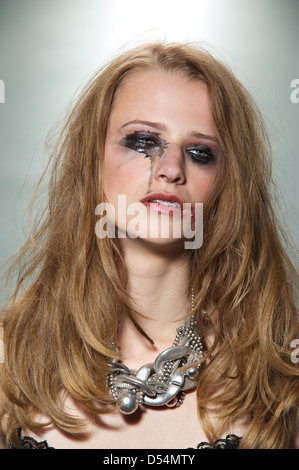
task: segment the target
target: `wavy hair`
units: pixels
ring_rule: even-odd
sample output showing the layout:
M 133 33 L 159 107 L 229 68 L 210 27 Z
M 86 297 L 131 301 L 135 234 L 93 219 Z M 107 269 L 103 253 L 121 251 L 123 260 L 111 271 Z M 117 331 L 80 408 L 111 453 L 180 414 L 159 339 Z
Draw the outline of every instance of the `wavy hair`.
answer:
M 205 323 L 199 315 L 202 332 L 206 331 L 208 322 L 214 333 L 214 344 L 206 348 L 205 362 L 200 378 L 197 391 L 199 413 L 207 436 L 213 442 L 227 425 L 244 416 L 248 417 L 249 427 L 241 442 L 243 448 L 290 448 L 294 433 L 298 403 L 298 372 L 291 360 L 291 341 L 299 336 L 295 302 L 298 285 L 297 275 L 285 248 L 286 239 L 279 225 L 273 201 L 269 143 L 261 115 L 247 92 L 228 68 L 208 52 L 188 44 L 170 44 L 150 43 L 124 52 L 96 74 L 78 98 L 57 136 L 49 164 L 41 180 L 50 172 L 47 206 L 34 228 L 29 239 L 18 254 L 14 266 L 18 273 L 15 292 L 2 311 L 3 337 L 5 348 L 5 359 L 1 374 L 1 410 L 3 429 L 7 442 L 18 446 L 18 427 L 35 429 L 45 425 L 35 421 L 35 412 L 42 411 L 62 430 L 69 433 L 82 432 L 84 423 L 69 415 L 63 410 L 59 400 L 61 390 L 66 390 L 84 411 L 90 413 L 109 413 L 114 407 L 106 385 L 107 357 L 112 357 L 111 344 L 116 339 L 120 315 L 128 314 L 139 328 L 126 291 L 126 270 L 117 239 L 98 239 L 95 234 L 95 207 L 105 199 L 103 188 L 103 160 L 106 131 L 115 94 L 125 77 L 137 70 L 163 70 L 182 73 L 190 79 L 204 81 L 208 87 L 219 146 L 218 168 L 214 186 L 205 207 L 204 242 L 202 248 L 193 251 L 190 272 L 190 282 L 196 295 L 196 311 L 208 310 L 208 319 Z M 219 411 L 216 424 L 210 421 L 208 411 L 214 407 Z

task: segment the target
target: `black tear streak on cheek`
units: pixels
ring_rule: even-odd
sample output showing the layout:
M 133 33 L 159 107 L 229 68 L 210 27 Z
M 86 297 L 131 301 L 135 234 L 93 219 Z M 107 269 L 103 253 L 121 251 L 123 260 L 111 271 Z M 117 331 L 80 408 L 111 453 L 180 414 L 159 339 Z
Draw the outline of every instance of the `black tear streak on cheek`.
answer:
M 161 158 L 164 152 L 168 145 L 168 143 L 167 142 L 163 142 L 159 147 L 159 149 L 155 152 L 151 154 L 147 154 L 145 157 L 150 158 L 150 175 L 148 185 L 147 195 L 148 194 L 150 193 L 153 181 L 154 169 L 155 164 L 157 160 L 157 158 Z
M 150 157 L 150 175 L 148 183 L 148 187 L 147 194 L 149 194 L 150 193 L 153 180 L 154 167 L 156 162 L 157 156 L 157 155 Z

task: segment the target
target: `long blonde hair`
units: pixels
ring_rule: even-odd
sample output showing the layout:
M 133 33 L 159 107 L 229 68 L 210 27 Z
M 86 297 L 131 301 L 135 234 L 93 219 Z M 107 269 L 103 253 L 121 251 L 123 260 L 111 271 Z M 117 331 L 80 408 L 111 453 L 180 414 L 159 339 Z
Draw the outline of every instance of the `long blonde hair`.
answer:
M 103 155 L 107 126 L 115 93 L 122 80 L 133 71 L 159 69 L 183 73 L 190 78 L 207 83 L 220 148 L 216 182 L 205 207 L 204 246 L 192 253 L 190 280 L 196 294 L 196 311 L 208 310 L 215 337 L 214 345 L 207 349 L 208 364 L 203 367 L 197 391 L 199 411 L 206 434 L 212 442 L 227 425 L 244 416 L 249 416 L 249 427 L 241 442 L 242 448 L 285 448 L 291 446 L 298 405 L 298 372 L 291 360 L 290 342 L 298 336 L 295 300 L 297 289 L 297 275 L 283 246 L 271 195 L 272 187 L 268 140 L 261 117 L 247 92 L 226 66 L 206 52 L 190 45 L 153 43 L 141 46 L 124 53 L 98 72 L 80 96 L 66 120 L 52 153 L 47 207 L 30 238 L 19 253 L 15 264 L 19 272 L 15 293 L 2 311 L 5 358 L 1 375 L 1 414 L 6 417 L 5 433 L 7 441 L 18 447 L 18 427 L 36 429 L 41 426 L 34 418 L 36 411 L 45 412 L 56 425 L 66 432 L 75 433 L 82 431 L 82 422 L 68 415 L 59 404 L 59 392 L 65 389 L 85 412 L 92 413 L 106 413 L 114 407 L 106 386 L 107 356 L 112 358 L 111 344 L 116 338 L 120 316 L 128 313 L 138 328 L 126 290 L 126 270 L 116 239 L 98 239 L 95 234 L 95 206 L 104 200 L 103 187 Z M 219 410 L 216 427 L 209 420 L 207 410 L 216 406 Z M 217 394 L 213 393 L 217 384 L 221 386 Z M 202 330 L 206 328 L 199 316 Z

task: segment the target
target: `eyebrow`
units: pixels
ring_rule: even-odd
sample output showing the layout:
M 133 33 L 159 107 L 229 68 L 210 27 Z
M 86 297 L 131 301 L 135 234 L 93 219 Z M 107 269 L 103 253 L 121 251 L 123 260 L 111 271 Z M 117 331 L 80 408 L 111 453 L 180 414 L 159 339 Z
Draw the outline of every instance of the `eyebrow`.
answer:
M 124 124 L 120 129 L 122 129 L 128 126 L 133 124 L 137 124 L 146 125 L 162 131 L 167 129 L 167 126 L 163 123 L 159 122 L 155 122 L 142 120 L 133 120 Z
M 130 125 L 137 124 L 141 125 L 145 125 L 157 129 L 155 130 L 163 131 L 167 130 L 167 125 L 161 122 L 155 122 L 143 120 L 133 120 L 126 123 L 122 126 L 119 128 L 122 129 Z M 210 140 L 214 142 L 218 143 L 218 139 L 216 137 L 204 134 L 201 133 L 196 131 L 193 131 L 189 134 L 193 137 L 194 137 L 202 139 Z
M 190 135 L 197 138 L 201 139 L 205 139 L 210 140 L 216 143 L 218 143 L 218 139 L 214 136 L 212 136 L 200 133 L 200 132 L 193 131 Z

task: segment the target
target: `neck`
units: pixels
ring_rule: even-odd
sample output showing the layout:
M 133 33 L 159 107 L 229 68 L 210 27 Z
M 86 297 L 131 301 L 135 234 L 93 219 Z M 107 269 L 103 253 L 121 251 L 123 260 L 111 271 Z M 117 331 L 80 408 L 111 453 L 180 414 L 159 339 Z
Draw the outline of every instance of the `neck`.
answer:
M 138 347 L 156 352 L 172 345 L 176 332 L 176 328 L 184 323 L 184 317 L 190 304 L 190 296 L 188 292 L 190 253 L 185 250 L 180 251 L 158 246 L 150 248 L 141 241 L 127 239 L 122 248 L 127 270 L 128 282 L 128 291 L 132 300 L 132 307 L 141 315 L 136 318 L 137 322 L 154 342 L 155 346 L 151 347 L 147 340 L 140 334 L 127 317 L 123 318 L 120 334 L 120 346 L 127 357 L 133 354 L 136 358 Z

